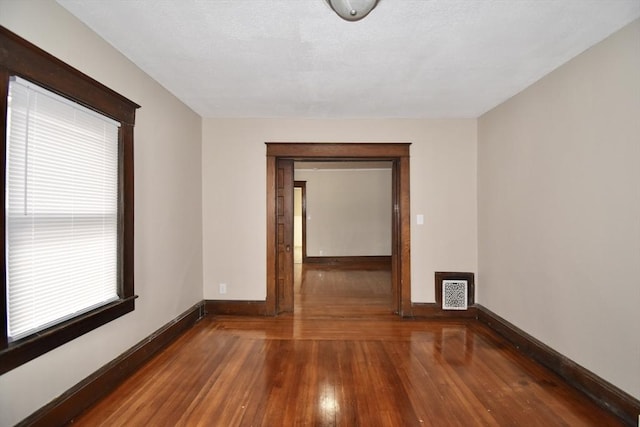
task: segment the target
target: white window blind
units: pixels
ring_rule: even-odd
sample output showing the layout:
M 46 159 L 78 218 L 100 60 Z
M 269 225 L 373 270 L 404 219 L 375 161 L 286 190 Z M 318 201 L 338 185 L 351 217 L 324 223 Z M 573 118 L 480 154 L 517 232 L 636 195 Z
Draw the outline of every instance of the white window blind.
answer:
M 20 78 L 12 78 L 9 88 L 7 127 L 5 212 L 6 230 L 6 262 L 8 337 L 15 340 L 117 299 L 118 159 L 118 131 L 119 123 Z

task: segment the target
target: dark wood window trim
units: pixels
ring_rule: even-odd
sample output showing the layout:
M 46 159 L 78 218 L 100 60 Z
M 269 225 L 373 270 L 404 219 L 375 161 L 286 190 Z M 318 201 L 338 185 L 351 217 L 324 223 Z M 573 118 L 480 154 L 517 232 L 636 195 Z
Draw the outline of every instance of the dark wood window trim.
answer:
M 113 302 L 14 342 L 9 342 L 7 335 L 7 321 L 5 231 L 5 197 L 1 198 L 2 211 L 0 232 L 2 236 L 1 262 L 0 317 L 0 375 L 127 313 L 133 311 L 135 306 L 133 263 L 133 221 L 134 217 L 133 168 L 133 133 L 136 111 L 138 105 L 16 35 L 0 25 L 0 138 L 2 145 L 0 152 L 2 168 L 0 180 L 3 195 L 5 191 L 7 104 L 9 80 L 11 76 L 19 76 L 104 115 L 120 122 L 119 145 L 119 171 L 118 290 L 119 300 Z

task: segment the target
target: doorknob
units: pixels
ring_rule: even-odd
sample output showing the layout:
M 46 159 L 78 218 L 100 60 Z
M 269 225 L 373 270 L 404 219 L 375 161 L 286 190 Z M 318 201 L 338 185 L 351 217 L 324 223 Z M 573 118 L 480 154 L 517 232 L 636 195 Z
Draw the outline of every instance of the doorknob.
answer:
M 286 245 L 286 252 L 290 252 L 291 250 L 291 249 L 290 245 Z

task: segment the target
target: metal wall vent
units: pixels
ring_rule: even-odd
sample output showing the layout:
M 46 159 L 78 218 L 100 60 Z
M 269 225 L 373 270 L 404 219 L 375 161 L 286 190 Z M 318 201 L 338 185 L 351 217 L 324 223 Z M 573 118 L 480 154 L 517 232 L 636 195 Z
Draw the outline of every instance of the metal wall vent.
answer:
M 468 294 L 468 282 L 465 280 L 442 280 L 442 310 L 467 310 Z

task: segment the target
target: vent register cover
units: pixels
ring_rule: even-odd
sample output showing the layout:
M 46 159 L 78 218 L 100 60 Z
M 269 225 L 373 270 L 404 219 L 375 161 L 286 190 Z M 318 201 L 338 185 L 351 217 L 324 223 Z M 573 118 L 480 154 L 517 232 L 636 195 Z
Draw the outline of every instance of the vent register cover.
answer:
M 468 282 L 465 280 L 442 280 L 442 310 L 467 310 L 468 294 Z

